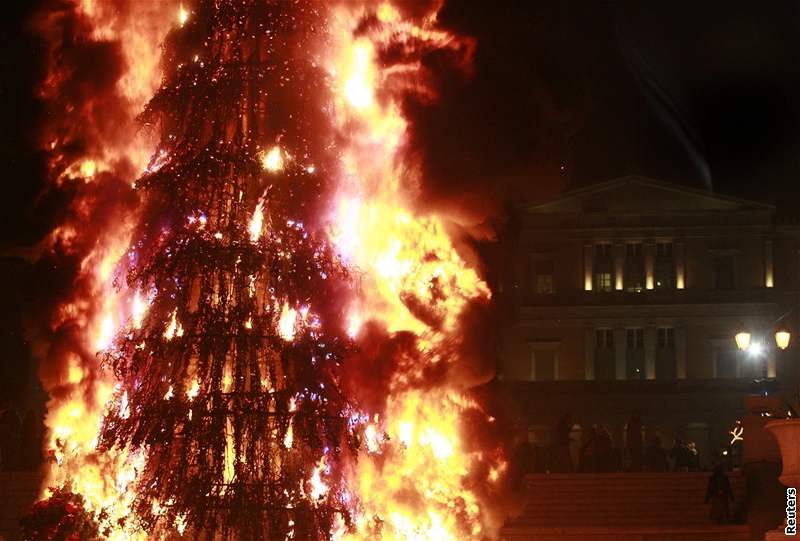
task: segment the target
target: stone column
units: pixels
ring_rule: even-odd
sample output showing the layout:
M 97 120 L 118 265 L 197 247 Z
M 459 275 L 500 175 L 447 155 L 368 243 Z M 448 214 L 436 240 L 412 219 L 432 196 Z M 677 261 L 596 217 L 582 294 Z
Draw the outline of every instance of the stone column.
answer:
M 616 327 L 613 329 L 614 337 L 615 372 L 616 380 L 626 380 L 626 343 L 625 328 L 620 327 Z
M 685 379 L 688 377 L 687 356 L 687 332 L 685 327 L 678 327 L 674 330 L 676 373 L 676 377 L 679 379 Z
M 645 377 L 649 380 L 655 379 L 656 375 L 656 327 L 649 325 L 644 330 L 645 365 Z
M 614 271 L 615 275 L 614 280 L 614 289 L 618 291 L 623 290 L 624 284 L 624 269 L 625 249 L 625 245 L 621 243 L 616 243 L 614 246 Z
M 764 286 L 771 289 L 774 285 L 773 253 L 773 247 L 772 240 L 766 240 L 764 247 Z
M 648 291 L 654 289 L 654 272 L 655 246 L 653 242 L 647 242 L 643 244 L 643 252 L 645 268 L 645 287 Z
M 593 245 L 589 244 L 584 244 L 584 258 L 583 287 L 584 291 L 591 291 L 593 288 L 593 249 Z
M 686 288 L 686 270 L 685 247 L 684 242 L 676 242 L 674 245 L 674 253 L 676 269 L 676 288 L 680 290 Z

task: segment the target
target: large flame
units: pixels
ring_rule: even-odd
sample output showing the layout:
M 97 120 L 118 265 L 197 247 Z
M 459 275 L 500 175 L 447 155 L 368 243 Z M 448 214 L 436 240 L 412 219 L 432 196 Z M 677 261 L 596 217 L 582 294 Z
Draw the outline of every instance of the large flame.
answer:
M 426 388 L 416 384 L 429 364 L 457 365 L 449 345 L 459 340 L 459 319 L 470 302 L 488 302 L 491 293 L 474 268 L 467 264 L 449 236 L 447 216 L 415 211 L 414 199 L 418 167 L 401 159 L 409 123 L 401 113 L 397 84 L 431 98 L 434 93 L 421 82 L 419 60 L 382 66 L 378 54 L 388 43 L 403 39 L 409 47 L 454 48 L 465 44 L 436 26 L 436 10 L 410 23 L 389 3 L 371 7 L 346 2 L 331 11 L 325 62 L 336 97 L 331 116 L 346 142 L 341 154 L 341 180 L 337 199 L 330 204 L 330 236 L 347 264 L 358 270 L 361 280 L 357 296 L 349 300 L 348 332 L 357 342 L 363 324 L 376 321 L 390 333 L 414 333 L 421 362 L 394 372 L 384 410 L 353 413 L 364 436 L 363 456 L 353 465 L 350 485 L 355 519 L 354 528 L 340 524 L 332 535 L 341 540 L 465 541 L 494 535 L 478 495 L 467 480 L 478 464 L 493 460 L 492 472 L 504 467 L 496 452 L 479 453 L 464 445 L 461 418 L 467 410 L 481 410 L 457 386 L 444 380 Z M 85 291 L 63 303 L 52 328 L 67 324 L 78 326 L 83 341 L 65 354 L 58 381 L 44 381 L 52 395 L 47 420 L 54 460 L 45 486 L 70 484 L 94 511 L 107 513 L 111 539 L 147 539 L 129 519 L 133 483 L 145 457 L 128 453 L 97 450 L 98 429 L 116 385 L 112 374 L 102 369 L 94 352 L 114 347 L 114 337 L 127 326 L 139 327 L 148 307 L 147 291 L 126 291 L 115 272 L 119 261 L 136 256 L 130 234 L 136 215 L 123 216 L 86 252 L 80 271 Z M 83 0 L 77 10 L 92 29 L 91 40 L 119 40 L 127 64 L 116 85 L 125 106 L 114 113 L 129 118 L 119 136 L 70 163 L 64 162 L 58 136 L 48 141 L 57 183 L 78 178 L 101 186 L 106 171 L 124 176 L 132 183 L 142 170 L 159 168 L 170 157 L 151 154 L 153 147 L 132 121 L 159 85 L 159 46 L 170 29 L 185 24 L 192 15 L 189 2 L 130 2 L 124 12 L 101 0 Z M 92 210 L 92 188 L 83 201 L 78 199 L 72 221 L 61 224 L 51 235 L 52 246 L 68 244 L 79 238 Z M 298 325 L 312 325 L 308 308 L 283 304 L 278 323 L 281 337 L 292 341 Z M 315 468 L 304 492 L 316 500 L 327 492 L 324 458 Z M 264 170 L 279 172 L 292 157 L 275 145 L 260 156 Z M 260 199 L 248 228 L 251 240 L 256 243 L 270 223 Z M 57 95 L 62 74 L 55 62 L 42 95 Z M 175 314 L 164 325 L 165 337 L 179 336 L 182 330 Z M 199 394 L 197 379 L 184 389 L 190 398 Z M 225 476 L 232 476 L 232 457 L 225 455 Z M 294 445 L 291 424 L 283 445 Z M 175 396 L 171 386 L 165 400 Z M 242 326 L 252 328 L 251 319 Z
M 356 338 L 364 321 L 377 321 L 391 333 L 404 331 L 416 334 L 421 362 L 394 372 L 382 418 L 366 411 L 365 454 L 357 464 L 352 481 L 360 502 L 357 531 L 343 536 L 346 540 L 460 541 L 494 535 L 482 512 L 478 495 L 469 488 L 468 475 L 485 456 L 465 449 L 460 428 L 465 410 L 478 407 L 466 400 L 455 385 L 444 382 L 432 388 L 416 388 L 412 383 L 432 363 L 458 364 L 447 346 L 458 340 L 460 316 L 468 303 L 489 301 L 490 289 L 458 253 L 446 231 L 446 216 L 415 213 L 413 201 L 417 167 L 402 160 L 408 125 L 392 87 L 400 86 L 431 97 L 433 91 L 423 86 L 419 58 L 382 67 L 378 52 L 391 44 L 409 48 L 420 47 L 431 49 L 469 46 L 436 27 L 436 10 L 414 22 L 405 21 L 394 6 L 386 3 L 372 9 L 345 6 L 335 11 L 332 26 L 336 44 L 328 66 L 337 90 L 335 120 L 349 142 L 342 156 L 343 179 L 333 213 L 331 236 L 346 261 L 363 272 L 362 284 L 350 310 L 349 333 Z
M 61 365 L 56 372 L 52 366 L 43 365 L 43 382 L 50 395 L 46 420 L 48 438 L 46 445 L 53 461 L 42 489 L 46 497 L 50 487 L 66 484 L 83 495 L 90 510 L 107 513 L 107 523 L 116 525 L 107 538 L 123 540 L 148 538 L 126 521 L 133 498 L 132 486 L 143 457 L 127 453 L 97 451 L 99 426 L 115 387 L 113 374 L 101 368 L 96 352 L 112 347 L 117 331 L 126 324 L 140 325 L 148 304 L 145 294 L 115 287 L 117 263 L 129 254 L 130 237 L 135 215 L 121 215 L 96 235 L 94 245 L 82 244 L 82 233 L 92 223 L 99 195 L 110 188 L 105 183 L 125 180 L 130 186 L 146 167 L 154 146 L 146 131 L 138 129 L 134 120 L 160 83 L 160 44 L 176 20 L 165 18 L 164 11 L 177 13 L 178 0 L 158 3 L 132 2 L 124 8 L 99 0 L 86 0 L 46 13 L 46 32 L 60 27 L 62 18 L 73 17 L 82 25 L 71 32 L 86 32 L 78 38 L 93 43 L 119 43 L 123 66 L 113 90 L 115 109 L 105 108 L 87 95 L 79 108 L 73 103 L 64 104 L 63 116 L 46 127 L 44 146 L 50 154 L 54 182 L 60 185 L 66 182 L 82 184 L 67 219 L 50 234 L 50 247 L 82 257 L 75 283 L 76 294 L 65 300 L 50 322 L 51 328 L 75 330 L 79 340 L 64 351 L 49 354 Z M 39 92 L 44 100 L 59 103 L 64 84 L 74 75 L 60 62 L 62 40 L 68 40 L 66 29 L 63 35 L 53 36 L 50 71 Z M 83 155 L 74 160 L 69 148 L 78 140 L 104 136 L 102 114 L 113 118 L 113 136 L 103 137 L 102 144 L 87 144 Z

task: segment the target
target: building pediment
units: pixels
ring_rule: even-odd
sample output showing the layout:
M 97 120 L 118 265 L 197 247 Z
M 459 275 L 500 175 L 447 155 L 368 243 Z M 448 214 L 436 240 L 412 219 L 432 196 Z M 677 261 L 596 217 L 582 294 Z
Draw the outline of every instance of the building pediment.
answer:
M 640 176 L 627 176 L 587 187 L 567 192 L 555 199 L 527 206 L 526 211 L 533 214 L 585 214 L 590 213 L 627 214 L 658 213 L 662 212 L 725 211 L 757 210 L 768 211 L 775 210 L 772 205 L 718 194 L 708 191 L 695 189 Z

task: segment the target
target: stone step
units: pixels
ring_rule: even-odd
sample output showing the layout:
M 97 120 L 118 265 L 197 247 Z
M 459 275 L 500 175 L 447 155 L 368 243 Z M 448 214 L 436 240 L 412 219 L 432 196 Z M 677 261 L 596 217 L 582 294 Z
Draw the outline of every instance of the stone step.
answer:
M 629 517 L 588 517 L 584 518 L 568 517 L 554 517 L 550 520 L 546 519 L 528 521 L 524 520 L 514 521 L 510 526 L 517 527 L 547 527 L 562 526 L 565 524 L 572 526 L 629 526 L 652 527 L 661 524 L 680 524 L 686 526 L 702 526 L 709 523 L 708 514 L 698 517 L 692 517 L 688 519 L 683 517 L 675 516 L 641 518 Z
M 708 514 L 708 507 L 704 506 L 694 510 L 683 510 L 676 512 L 667 510 L 650 512 L 637 512 L 633 513 L 622 510 L 614 511 L 616 510 L 605 508 L 596 508 L 596 509 L 573 507 L 572 509 L 563 508 L 559 509 L 548 509 L 526 513 L 515 520 L 525 520 L 531 522 L 543 518 L 545 519 L 555 517 L 572 517 L 579 513 L 586 521 L 594 518 L 615 517 L 629 517 L 632 519 L 652 520 L 661 517 L 665 520 L 675 517 L 680 519 L 699 518 L 704 519 Z
M 553 536 L 553 529 L 561 527 L 601 528 L 591 535 L 606 535 L 609 540 L 616 539 L 620 532 L 603 533 L 603 529 L 624 528 L 625 532 L 636 530 L 629 539 L 659 539 L 653 533 L 678 524 L 685 528 L 717 527 L 709 521 L 709 508 L 704 502 L 709 474 L 705 472 L 679 473 L 670 472 L 657 474 L 649 473 L 634 474 L 626 473 L 596 474 L 539 474 L 526 477 L 527 496 L 521 515 L 509 522 L 505 532 L 516 532 L 514 540 L 528 539 L 518 532 L 539 532 L 532 539 L 539 539 L 542 535 Z M 730 478 L 737 503 L 743 501 L 745 481 L 741 474 L 732 474 Z M 715 529 L 713 534 L 702 530 L 713 539 L 724 539 Z M 682 530 L 680 535 L 686 538 L 687 532 Z
M 705 525 L 678 527 L 674 526 L 654 527 L 605 527 L 601 526 L 587 527 L 576 526 L 564 527 L 505 527 L 501 533 L 500 541 L 748 541 L 751 533 L 746 525 Z

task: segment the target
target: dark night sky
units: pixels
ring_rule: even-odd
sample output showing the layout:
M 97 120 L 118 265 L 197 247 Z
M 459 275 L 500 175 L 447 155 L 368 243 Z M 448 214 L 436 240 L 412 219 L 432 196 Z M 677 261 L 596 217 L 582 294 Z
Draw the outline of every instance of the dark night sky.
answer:
M 463 88 L 451 108 L 458 118 L 460 138 L 440 138 L 440 144 L 453 146 L 470 157 L 462 172 L 485 177 L 516 178 L 519 190 L 537 196 L 548 187 L 557 189 L 566 184 L 583 184 L 632 172 L 761 199 L 789 190 L 796 201 L 795 178 L 800 168 L 800 125 L 798 118 L 800 99 L 800 6 L 795 2 L 640 2 L 636 1 L 480 2 L 450 0 L 443 17 L 450 25 L 478 38 L 476 77 Z M 554 166 L 564 164 L 563 184 L 555 181 Z M 440 165 L 443 176 L 452 169 Z
M 800 5 L 791 0 L 760 3 L 745 1 L 644 3 L 636 1 L 500 1 L 448 0 L 440 18 L 448 27 L 478 39 L 474 74 L 465 80 L 442 71 L 440 103 L 432 105 L 409 104 L 408 112 L 415 123 L 414 142 L 428 169 L 431 196 L 447 199 L 456 193 L 482 192 L 505 184 L 511 193 L 537 197 L 572 184 L 581 184 L 633 172 L 737 194 L 765 199 L 793 186 L 800 154 Z M 26 30 L 26 21 L 37 5 L 18 1 L 3 18 L 0 102 L 4 125 L 0 159 L 5 190 L 2 213 L 6 222 L 0 242 L 29 243 L 48 230 L 50 214 L 31 205 L 42 186 L 44 159 L 33 144 L 45 111 L 31 90 L 41 75 L 44 46 Z
M 658 2 L 581 0 L 515 1 L 448 0 L 440 18 L 446 26 L 477 39 L 474 73 L 466 79 L 443 68 L 440 75 L 441 100 L 435 104 L 407 103 L 407 112 L 414 122 L 413 149 L 421 156 L 428 180 L 426 195 L 433 204 L 464 204 L 478 216 L 490 216 L 512 199 L 542 197 L 566 188 L 633 172 L 758 199 L 778 200 L 787 211 L 793 211 L 800 191 L 795 180 L 800 168 L 800 5 L 795 1 Z M 31 245 L 51 228 L 56 213 L 34 203 L 43 184 L 44 158 L 33 143 L 46 111 L 32 91 L 42 74 L 44 45 L 25 29 L 35 3 L 11 2 L 2 17 L 0 104 L 3 128 L 0 146 L 0 177 L 5 186 L 0 208 L 3 224 L 0 246 Z M 19 263 L 5 258 L 0 266 L 4 285 L 0 290 L 2 306 L 20 306 Z M 1 311 L 2 354 L 9 358 L 20 345 L 19 316 L 14 309 Z M 425 62 L 438 66 L 434 55 Z

